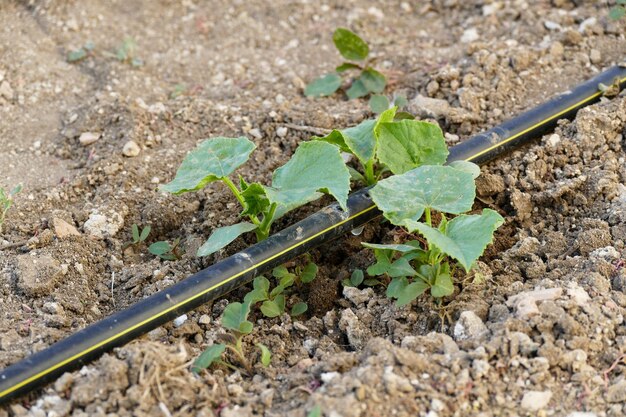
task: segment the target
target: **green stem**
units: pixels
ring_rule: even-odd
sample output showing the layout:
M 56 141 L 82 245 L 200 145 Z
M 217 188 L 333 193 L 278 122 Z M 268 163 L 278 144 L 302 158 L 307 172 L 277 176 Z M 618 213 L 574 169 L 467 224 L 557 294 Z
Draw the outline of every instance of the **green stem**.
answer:
M 241 206 L 245 209 L 245 201 L 241 193 L 232 181 L 227 177 L 223 177 L 222 180 L 229 188 L 237 199 Z M 261 224 L 260 220 L 254 215 L 248 215 L 248 217 L 256 226 L 260 226 Z
M 425 218 L 426 224 L 430 227 L 432 227 L 431 218 L 431 211 L 429 207 L 426 207 L 425 210 Z
M 376 183 L 376 178 L 374 174 L 374 162 L 373 158 L 366 163 L 364 168 L 367 185 L 372 185 Z
M 270 207 L 268 212 L 264 214 L 263 221 L 259 225 L 258 229 L 256 230 L 257 240 L 261 241 L 265 239 L 269 236 L 270 228 L 273 222 L 275 213 L 277 208 L 277 204 L 273 203 Z

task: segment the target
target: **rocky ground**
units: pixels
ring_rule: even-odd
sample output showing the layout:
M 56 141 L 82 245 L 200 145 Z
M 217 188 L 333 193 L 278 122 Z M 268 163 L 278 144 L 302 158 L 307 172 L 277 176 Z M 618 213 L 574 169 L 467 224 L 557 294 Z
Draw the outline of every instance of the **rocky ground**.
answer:
M 372 116 L 365 100 L 347 101 L 339 95 L 316 101 L 302 96 L 305 83 L 340 63 L 330 38 L 335 27 L 348 26 L 367 40 L 390 84 L 386 92 L 406 94 L 410 111 L 441 124 L 450 145 L 488 128 L 623 60 L 625 22 L 609 20 L 605 2 L 556 0 L 390 2 L 224 1 L 159 0 L 155 1 L 4 1 L 0 3 L 0 186 L 25 185 L 8 214 L 0 238 L 0 368 L 9 365 L 252 243 L 251 238 L 238 240 L 224 252 L 201 260 L 192 255 L 214 227 L 233 223 L 238 213 L 235 201 L 219 183 L 182 198 L 157 192 L 158 185 L 171 179 L 185 153 L 206 137 L 246 135 L 259 146 L 241 173 L 247 178 L 267 182 L 273 169 L 285 162 L 298 144 L 320 129 L 350 126 Z M 245 339 L 245 349 L 256 359 L 255 343 L 262 342 L 274 352 L 270 368 L 255 365 L 251 373 L 215 369 L 194 377 L 188 365 L 222 332 L 218 320 L 227 302 L 241 300 L 243 290 L 190 313 L 182 323 L 165 325 L 36 391 L 0 408 L 0 416 L 303 416 L 318 405 L 324 416 L 620 416 L 626 414 L 626 141 L 626 95 L 588 107 L 537 142 L 483 167 L 476 206 L 497 209 L 507 220 L 479 266 L 483 279 L 464 282 L 460 291 L 440 308 L 424 297 L 400 309 L 387 299 L 382 288 L 342 288 L 340 280 L 374 260 L 359 241 L 392 241 L 395 231 L 373 223 L 363 233 L 311 252 L 321 272 L 305 296 L 311 307 L 304 319 L 266 318 L 254 312 L 255 331 Z M 186 252 L 180 261 L 160 261 L 141 247 L 126 247 L 132 223 L 153 226 L 149 241 L 181 238 Z M 121 62 L 114 54 L 129 36 L 137 45 L 128 60 Z M 87 58 L 71 64 L 66 55 L 92 42 Z M 324 201 L 287 217 L 278 228 L 307 215 Z

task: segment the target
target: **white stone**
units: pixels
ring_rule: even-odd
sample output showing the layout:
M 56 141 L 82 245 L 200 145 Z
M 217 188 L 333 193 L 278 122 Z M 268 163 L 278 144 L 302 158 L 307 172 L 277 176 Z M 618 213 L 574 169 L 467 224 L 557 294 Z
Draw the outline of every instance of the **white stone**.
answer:
M 83 132 L 79 137 L 79 141 L 81 145 L 86 146 L 87 146 L 94 143 L 99 139 L 101 135 L 100 133 L 88 132 Z
M 545 408 L 548 404 L 552 396 L 552 391 L 529 391 L 524 394 L 521 404 L 522 408 L 532 411 L 538 411 Z
M 470 28 L 466 30 L 465 30 L 462 35 L 460 41 L 463 43 L 470 43 L 475 41 L 479 39 L 479 35 L 477 29 L 475 28 Z
M 88 220 L 84 223 L 83 227 L 86 233 L 90 235 L 101 239 L 108 235 L 109 236 L 114 236 L 120 229 L 123 225 L 123 217 L 118 213 L 114 212 L 108 217 L 95 212 L 89 215 Z
M 320 379 L 323 381 L 321 382 L 327 383 L 340 376 L 340 373 L 338 372 L 325 372 L 327 373 L 323 373 L 320 375 Z
M 557 23 L 552 21 L 546 20 L 544 23 L 545 28 L 551 31 L 553 31 L 562 30 L 562 29 L 561 25 Z
M 188 318 L 189 317 L 185 314 L 182 315 L 173 320 L 173 323 L 174 327 L 178 327 L 182 326 L 187 320 Z
M 548 139 L 548 143 L 550 146 L 555 147 L 560 141 L 561 140 L 559 135 L 557 134 L 552 134 Z
M 488 329 L 479 317 L 472 311 L 463 311 L 461 314 L 459 319 L 455 325 L 454 330 L 454 337 L 457 341 L 461 340 L 480 339 L 488 333 Z
M 280 138 L 286 137 L 287 133 L 288 133 L 288 129 L 286 127 L 282 126 L 280 127 L 278 127 L 276 131 L 277 136 L 282 137 Z
M 124 144 L 122 152 L 124 156 L 129 157 L 134 157 L 138 156 L 141 150 L 139 146 L 136 142 L 132 141 L 129 141 Z
M 551 288 L 549 289 L 540 289 L 521 293 L 510 297 L 506 302 L 507 306 L 515 308 L 518 318 L 525 319 L 535 314 L 539 314 L 539 310 L 536 303 L 549 300 L 556 300 L 561 296 L 563 291 L 562 288 Z

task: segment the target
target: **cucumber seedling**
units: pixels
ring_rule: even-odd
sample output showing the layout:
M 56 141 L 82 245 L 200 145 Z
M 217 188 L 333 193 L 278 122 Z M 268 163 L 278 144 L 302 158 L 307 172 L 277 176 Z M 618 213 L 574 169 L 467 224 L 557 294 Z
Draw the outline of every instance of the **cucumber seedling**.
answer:
M 149 225 L 140 230 L 138 224 L 133 224 L 131 227 L 131 235 L 132 241 L 125 244 L 124 247 L 125 248 L 129 246 L 137 246 L 145 242 L 149 235 L 151 231 L 151 226 Z
M 304 91 L 305 96 L 317 97 L 333 95 L 343 84 L 342 75 L 352 72 L 357 74 L 353 79 L 346 93 L 349 99 L 354 99 L 366 96 L 371 93 L 382 93 L 387 83 L 386 77 L 371 66 L 371 61 L 366 60 L 369 54 L 369 45 L 356 34 L 345 28 L 337 28 L 333 35 L 333 41 L 338 51 L 347 61 L 336 67 L 335 72 L 327 74 L 316 79 L 307 85 Z
M 176 238 L 172 244 L 166 241 L 159 241 L 152 244 L 148 247 L 148 251 L 152 254 L 164 260 L 178 260 L 182 258 L 182 251 L 180 247 L 180 238 Z

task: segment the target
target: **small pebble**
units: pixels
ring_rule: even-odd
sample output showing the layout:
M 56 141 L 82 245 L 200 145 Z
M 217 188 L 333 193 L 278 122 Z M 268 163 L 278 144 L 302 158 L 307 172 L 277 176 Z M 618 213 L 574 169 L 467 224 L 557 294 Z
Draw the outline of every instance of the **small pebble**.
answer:
M 174 327 L 179 327 L 183 325 L 188 318 L 189 317 L 185 314 L 174 319 L 173 323 Z
M 555 57 L 561 57 L 564 53 L 564 48 L 563 44 L 557 41 L 552 44 L 550 48 L 550 54 Z
M 100 133 L 89 132 L 85 132 L 80 135 L 79 140 L 80 144 L 84 146 L 87 146 L 96 142 L 100 137 Z
M 288 130 L 286 127 L 282 126 L 276 129 L 276 132 L 277 136 L 282 137 L 280 138 L 286 137 Z
M 140 149 L 139 145 L 135 142 L 133 141 L 129 141 L 125 143 L 125 144 L 122 151 L 123 155 L 127 157 L 134 157 L 138 156 L 140 152 Z
M 589 57 L 590 61 L 594 64 L 599 64 L 601 61 L 601 55 L 600 51 L 596 49 L 592 49 L 590 52 Z

